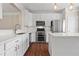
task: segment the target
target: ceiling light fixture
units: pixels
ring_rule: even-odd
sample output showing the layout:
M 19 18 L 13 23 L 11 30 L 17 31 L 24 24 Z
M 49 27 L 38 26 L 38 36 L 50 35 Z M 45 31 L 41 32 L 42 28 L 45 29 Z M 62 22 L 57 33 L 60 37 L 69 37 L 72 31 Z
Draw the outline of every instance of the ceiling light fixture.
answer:
M 73 4 L 71 2 L 70 5 L 69 9 L 72 10 L 73 8 Z
M 57 4 L 55 2 L 54 7 L 55 11 L 57 8 Z

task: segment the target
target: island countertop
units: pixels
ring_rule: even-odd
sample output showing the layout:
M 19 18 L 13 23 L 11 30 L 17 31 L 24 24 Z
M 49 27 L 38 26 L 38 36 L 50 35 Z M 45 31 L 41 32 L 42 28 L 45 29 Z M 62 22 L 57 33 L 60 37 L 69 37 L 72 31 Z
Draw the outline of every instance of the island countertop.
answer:
M 79 36 L 79 33 L 54 33 L 50 32 L 48 33 L 54 36 Z
M 48 32 L 48 41 L 49 39 L 48 44 L 48 46 L 49 48 L 48 47 L 49 53 L 52 57 L 53 56 L 79 56 L 79 33 L 56 33 Z

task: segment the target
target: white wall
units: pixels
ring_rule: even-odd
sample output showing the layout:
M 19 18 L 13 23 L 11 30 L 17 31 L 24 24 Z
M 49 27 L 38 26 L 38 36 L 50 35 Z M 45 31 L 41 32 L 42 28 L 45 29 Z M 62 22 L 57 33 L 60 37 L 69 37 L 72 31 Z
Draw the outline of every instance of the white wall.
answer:
M 4 15 L 3 13 L 3 18 L 4 19 L 0 20 L 0 29 L 14 29 L 16 24 L 19 24 L 19 14 L 17 13 L 5 13 Z

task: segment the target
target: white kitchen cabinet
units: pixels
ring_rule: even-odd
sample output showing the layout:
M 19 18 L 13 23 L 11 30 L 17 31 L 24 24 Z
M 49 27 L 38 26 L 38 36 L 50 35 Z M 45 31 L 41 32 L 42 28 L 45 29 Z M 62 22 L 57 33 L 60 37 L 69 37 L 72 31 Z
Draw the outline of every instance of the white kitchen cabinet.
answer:
M 48 45 L 48 50 L 50 55 L 52 55 L 53 50 L 52 50 L 53 48 L 52 37 L 53 39 L 52 35 L 48 34 L 48 40 L 49 38 Z
M 15 41 L 16 47 L 17 48 L 16 52 L 16 56 L 22 56 L 22 42 L 23 44 L 22 39 L 22 35 L 17 37 L 17 41 Z
M 28 50 L 29 46 L 29 34 L 27 34 L 26 41 L 26 52 Z
M 5 47 L 6 51 L 5 49 L 5 55 L 8 56 L 18 56 L 22 55 L 22 37 L 20 36 L 16 36 L 18 37 L 15 37 L 12 41 L 6 42 Z
M 25 35 L 23 35 L 23 55 L 25 53 L 26 49 L 26 40 L 27 36 Z
M 24 24 L 26 26 L 33 26 L 32 23 L 33 25 L 32 14 L 31 13 L 27 11 L 25 15 Z
M 16 56 L 16 47 L 13 47 L 11 48 L 7 50 L 6 49 L 5 56 Z
M 0 56 L 4 56 L 4 43 L 2 41 L 0 44 Z
M 28 34 L 21 34 L 23 35 L 18 35 L 14 38 L 9 41 L 5 42 L 5 56 L 23 56 L 27 49 L 28 49 L 29 45 L 29 38 Z
M 16 42 L 17 50 L 17 54 L 15 55 L 20 56 L 24 55 L 27 50 L 29 46 L 29 38 L 28 34 L 22 34 L 24 35 L 19 35 L 17 39 L 18 39 L 18 42 Z
M 30 13 L 28 13 L 28 17 L 29 15 L 28 20 L 28 26 L 33 26 L 32 23 L 33 25 L 32 14 Z
M 5 56 L 16 56 L 17 47 L 16 46 L 15 41 L 16 43 L 16 38 L 13 38 L 11 41 L 5 42 Z
M 24 32 L 28 32 L 28 31 L 33 25 L 32 14 L 27 10 L 25 10 L 22 14 L 22 21 L 21 22 L 22 28 Z
M 26 35 L 23 35 L 23 54 L 26 52 L 29 46 L 29 40 L 28 36 L 29 38 L 28 34 L 24 34 Z

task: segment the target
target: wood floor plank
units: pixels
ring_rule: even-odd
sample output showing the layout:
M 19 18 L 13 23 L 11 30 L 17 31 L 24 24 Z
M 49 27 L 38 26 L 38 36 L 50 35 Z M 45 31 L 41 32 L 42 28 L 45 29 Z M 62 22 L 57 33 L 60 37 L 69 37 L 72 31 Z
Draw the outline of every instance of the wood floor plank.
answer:
M 27 52 L 26 52 L 24 56 L 49 56 L 48 48 L 48 44 L 44 42 L 35 42 L 37 43 L 32 43 Z

